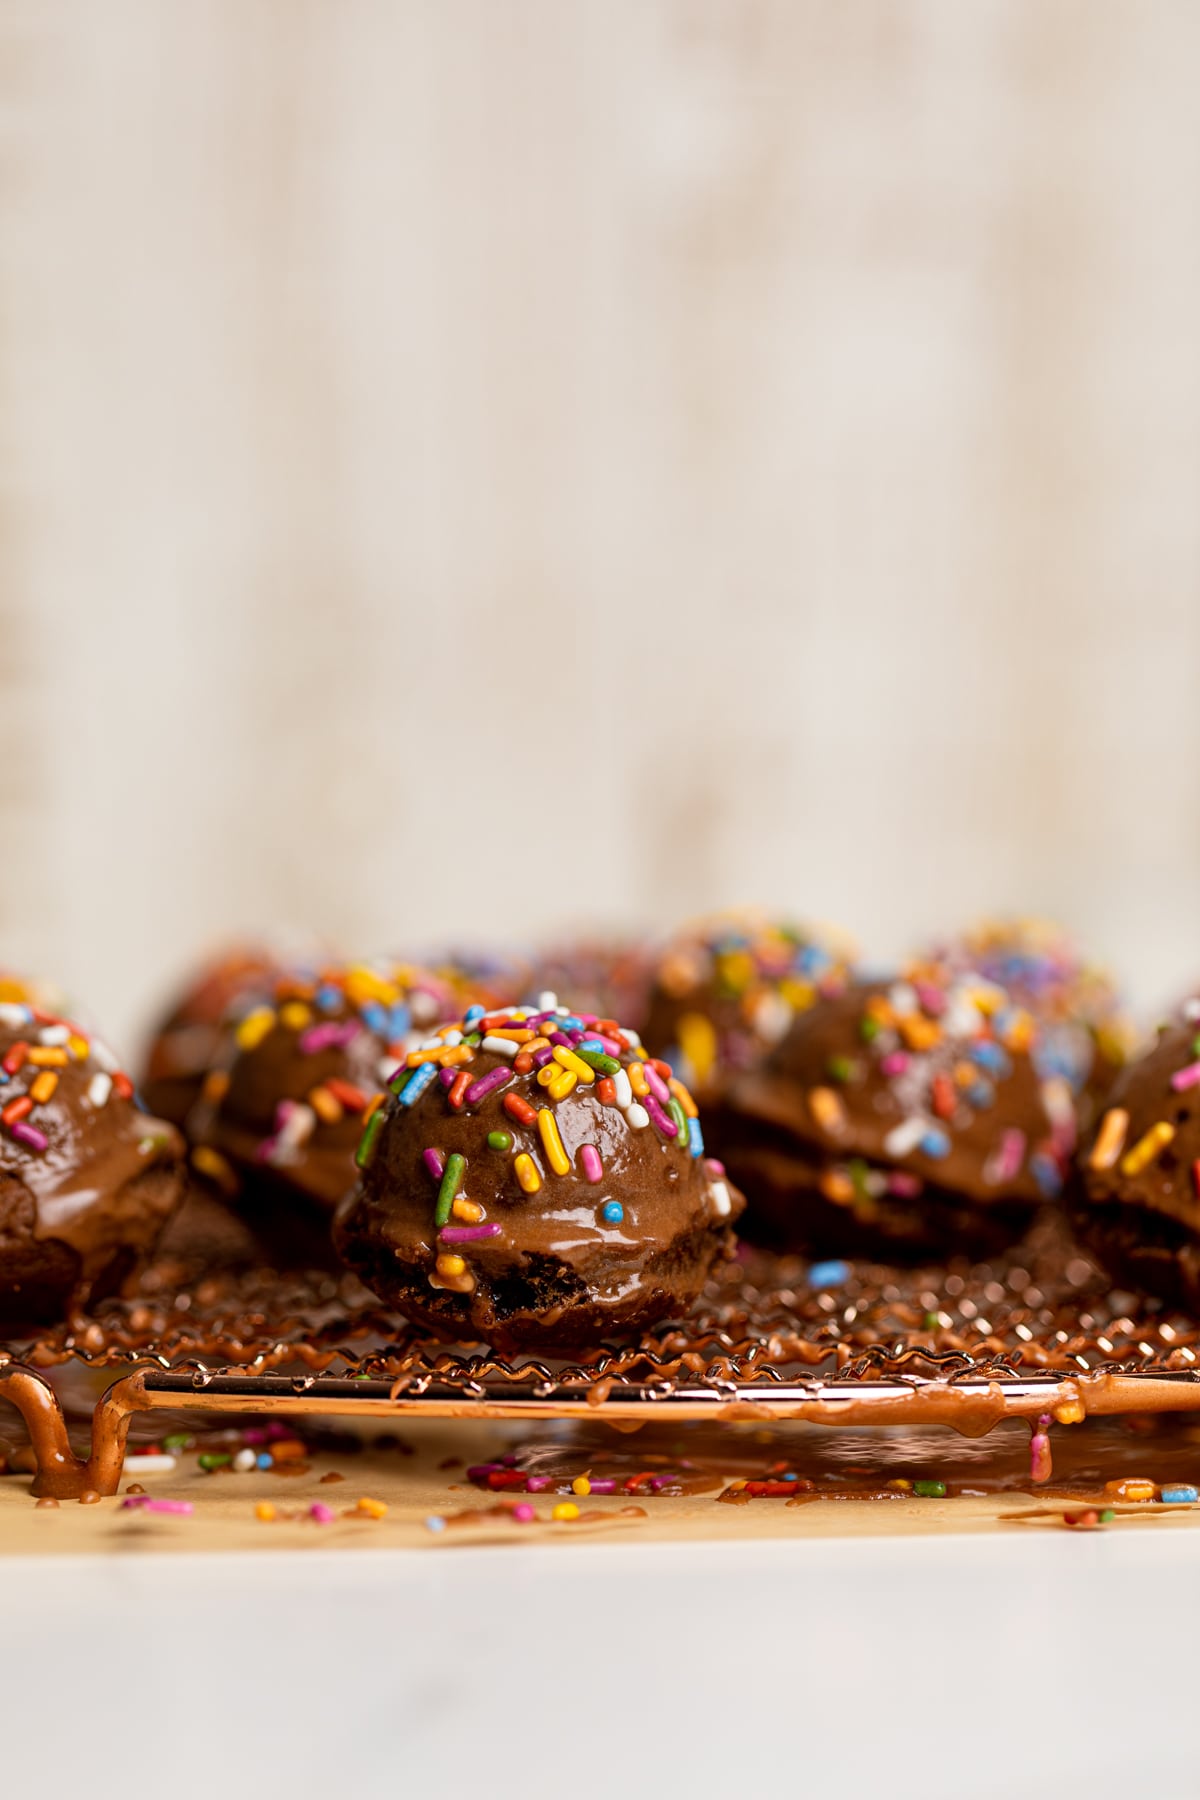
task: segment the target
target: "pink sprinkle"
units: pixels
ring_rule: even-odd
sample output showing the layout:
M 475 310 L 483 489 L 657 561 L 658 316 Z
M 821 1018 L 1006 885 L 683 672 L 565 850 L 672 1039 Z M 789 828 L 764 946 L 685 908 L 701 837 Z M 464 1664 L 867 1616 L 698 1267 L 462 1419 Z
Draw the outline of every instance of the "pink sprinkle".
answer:
M 439 1233 L 441 1241 L 449 1243 L 465 1243 L 493 1237 L 500 1234 L 501 1227 L 497 1222 L 472 1225 L 451 1227 L 442 1227 Z
M 550 1475 L 530 1475 L 527 1479 L 526 1486 L 528 1492 L 538 1492 L 543 1491 L 554 1486 L 557 1478 Z
M 475 1105 L 513 1079 L 514 1072 L 506 1062 L 497 1067 L 468 1086 L 464 1094 L 464 1102 L 468 1105 Z
M 1009 1179 L 1016 1175 L 1020 1168 L 1026 1145 L 1026 1135 L 1017 1128 L 1010 1128 L 1003 1133 L 998 1162 L 998 1178 L 1002 1180 Z
M 435 1181 L 440 1182 L 444 1173 L 444 1159 L 442 1154 L 437 1148 L 427 1147 L 422 1154 L 423 1161 L 427 1170 Z
M 646 1063 L 644 1067 L 645 1076 L 653 1096 L 665 1107 L 669 1104 L 670 1095 L 667 1086 L 655 1069 Z
M 299 1036 L 298 1045 L 302 1054 L 310 1055 L 332 1047 L 342 1048 L 350 1043 L 360 1030 L 360 1024 L 356 1019 L 344 1022 L 327 1022 L 310 1027 Z
M 603 1179 L 604 1170 L 601 1158 L 596 1147 L 590 1144 L 584 1144 L 579 1150 L 579 1157 L 585 1177 L 589 1182 L 598 1183 Z
M 718 1177 L 722 1176 L 727 1172 L 724 1163 L 718 1159 L 709 1157 L 706 1161 L 706 1169 L 709 1174 Z
M 603 1034 L 593 1033 L 593 1037 L 606 1053 L 614 1057 L 619 1056 L 622 1046 L 614 1039 Z
M 915 986 L 915 992 L 924 1011 L 934 1017 L 940 1016 L 946 1009 L 946 996 L 941 988 L 919 981 Z
M 335 1514 L 332 1508 L 322 1502 L 314 1502 L 310 1508 L 310 1515 L 317 1523 L 326 1524 L 334 1522 Z
M 191 1515 L 194 1510 L 193 1503 L 188 1501 L 165 1499 L 155 1499 L 148 1495 L 129 1495 L 122 1500 L 122 1509 L 138 1509 L 148 1512 L 181 1516 Z
M 1177 1071 L 1171 1078 L 1171 1086 L 1174 1091 L 1181 1091 L 1190 1088 L 1200 1083 L 1200 1060 Z
M 893 1051 L 888 1053 L 880 1059 L 880 1067 L 883 1074 L 889 1078 L 903 1074 L 908 1066 L 909 1058 L 907 1053 L 902 1051 Z
M 675 1122 L 664 1112 L 652 1092 L 644 1097 L 644 1105 L 657 1130 L 665 1137 L 673 1139 L 677 1136 L 677 1128 Z
M 527 1503 L 521 1503 L 511 1508 L 511 1516 L 514 1521 L 521 1523 L 533 1522 L 536 1518 L 536 1513 L 534 1507 Z
M 9 1127 L 13 1137 L 25 1144 L 30 1148 L 38 1152 L 42 1152 L 46 1150 L 49 1141 L 46 1135 L 36 1128 L 29 1125 L 23 1121 L 17 1121 Z
M 923 1184 L 920 1178 L 901 1171 L 893 1171 L 888 1178 L 887 1191 L 902 1197 L 915 1197 L 921 1193 Z

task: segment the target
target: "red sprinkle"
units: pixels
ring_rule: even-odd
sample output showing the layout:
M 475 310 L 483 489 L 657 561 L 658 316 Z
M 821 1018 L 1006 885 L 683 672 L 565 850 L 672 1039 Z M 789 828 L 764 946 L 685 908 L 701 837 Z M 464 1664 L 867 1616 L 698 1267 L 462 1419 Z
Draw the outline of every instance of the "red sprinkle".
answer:
M 123 1072 L 117 1072 L 112 1077 L 114 1090 L 122 1099 L 127 1100 L 132 1099 L 134 1091 L 133 1084 L 128 1075 Z
M 460 1110 L 463 1104 L 467 1088 L 471 1085 L 472 1077 L 466 1070 L 461 1070 L 456 1076 L 447 1093 L 448 1104 L 455 1110 Z
M 0 1119 L 7 1127 L 19 1121 L 32 1112 L 34 1103 L 29 1095 L 23 1094 L 8 1103 L 0 1112 Z
M 30 1046 L 23 1040 L 13 1044 L 2 1060 L 2 1068 L 10 1075 L 15 1075 L 22 1067 Z
M 616 1104 L 616 1092 L 615 1085 L 611 1077 L 603 1075 L 597 1083 L 597 1095 L 602 1104 L 611 1105 Z
M 327 1089 L 348 1111 L 361 1112 L 368 1103 L 369 1096 L 353 1084 L 339 1077 L 328 1077 L 324 1084 Z
M 510 1093 L 505 1096 L 503 1103 L 505 1109 L 514 1119 L 527 1126 L 531 1126 L 537 1123 L 537 1114 L 536 1109 L 518 1095 Z

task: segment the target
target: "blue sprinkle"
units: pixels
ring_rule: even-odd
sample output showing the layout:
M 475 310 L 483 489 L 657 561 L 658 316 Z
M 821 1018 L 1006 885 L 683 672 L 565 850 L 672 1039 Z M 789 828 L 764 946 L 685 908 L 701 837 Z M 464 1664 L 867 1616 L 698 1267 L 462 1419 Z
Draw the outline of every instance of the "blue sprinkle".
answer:
M 387 1010 L 377 1001 L 371 1001 L 362 1006 L 361 1013 L 362 1017 L 369 1029 L 383 1037 L 387 1037 L 389 1023 Z
M 971 1083 L 966 1092 L 966 1096 L 970 1104 L 978 1110 L 989 1108 L 995 1102 L 995 1090 L 993 1084 L 982 1077 Z
M 1055 1197 L 1062 1189 L 1062 1179 L 1060 1171 L 1054 1160 L 1042 1152 L 1031 1157 L 1030 1168 L 1043 1194 L 1049 1197 Z
M 324 984 L 318 988 L 315 998 L 318 1006 L 322 1011 L 329 1013 L 336 1012 L 340 1008 L 343 998 L 341 990 L 332 984 Z
M 439 1071 L 436 1063 L 432 1061 L 420 1065 L 413 1072 L 398 1095 L 401 1104 L 406 1107 L 411 1107 L 432 1084 L 437 1078 Z
M 849 1264 L 842 1260 L 827 1260 L 811 1264 L 808 1273 L 808 1279 L 811 1286 L 821 1288 L 841 1286 L 849 1279 L 851 1271 Z
M 786 1472 L 779 1478 L 785 1481 L 799 1481 L 799 1475 L 793 1472 Z
M 624 1221 L 624 1209 L 621 1203 L 613 1199 L 604 1203 L 601 1209 L 601 1215 L 605 1222 L 612 1224 L 618 1224 Z
M 1011 1072 L 1011 1061 L 1001 1045 L 989 1040 L 984 1040 L 972 1046 L 968 1053 L 971 1059 L 990 1073 L 1001 1077 L 1006 1076 Z
M 267 1451 L 260 1451 L 256 1457 L 256 1466 L 260 1469 L 268 1469 L 272 1467 L 274 1462 L 272 1454 Z
M 693 1158 L 699 1158 L 704 1152 L 704 1143 L 699 1118 L 689 1118 L 687 1124 L 690 1152 Z
M 5 1084 L 9 1082 L 11 1078 L 7 1071 L 0 1068 L 0 1084 Z
M 921 1138 L 919 1147 L 926 1156 L 940 1160 L 948 1155 L 951 1147 L 948 1135 L 936 1127 L 931 1127 Z
M 1169 1505 L 1193 1504 L 1200 1500 L 1200 1492 L 1195 1485 L 1183 1483 L 1175 1483 L 1162 1486 L 1160 1493 L 1161 1502 Z
M 566 1031 L 571 1029 L 582 1030 L 586 1029 L 581 1019 L 573 1015 L 558 1018 L 555 1028 L 559 1030 Z
M 446 1521 L 442 1516 L 433 1515 L 427 1517 L 424 1522 L 427 1529 L 432 1532 L 442 1532 L 446 1527 Z
M 464 1024 L 468 1026 L 474 1023 L 485 1016 L 485 1008 L 481 1005 L 476 1004 L 468 1008 L 464 1016 Z
M 597 1037 L 584 1037 L 578 1045 L 576 1049 L 599 1052 L 603 1054 L 607 1054 L 605 1047 Z
M 393 1041 L 401 1039 L 406 1036 L 411 1029 L 412 1024 L 410 1007 L 402 1002 L 398 1002 L 390 1009 L 388 1034 L 389 1039 Z

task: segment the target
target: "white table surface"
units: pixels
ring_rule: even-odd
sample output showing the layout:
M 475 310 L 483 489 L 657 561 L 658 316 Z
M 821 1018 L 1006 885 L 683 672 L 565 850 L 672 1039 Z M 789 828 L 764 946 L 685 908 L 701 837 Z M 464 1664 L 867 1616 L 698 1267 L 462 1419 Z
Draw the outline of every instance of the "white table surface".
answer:
M 107 1752 L 108 1776 L 79 1789 L 89 1795 L 164 1793 L 175 1800 L 242 1792 L 304 1800 L 435 1800 L 444 1793 L 485 1800 L 754 1794 L 929 1800 L 1048 1795 L 1168 1800 L 1200 1793 L 1195 1644 L 1200 1602 L 1200 1534 L 1117 1530 L 1105 1533 L 761 1544 L 244 1555 L 0 1559 L 4 1628 L 0 1675 L 6 1721 L 3 1794 L 46 1793 L 45 1775 L 66 1757 L 75 1772 Z

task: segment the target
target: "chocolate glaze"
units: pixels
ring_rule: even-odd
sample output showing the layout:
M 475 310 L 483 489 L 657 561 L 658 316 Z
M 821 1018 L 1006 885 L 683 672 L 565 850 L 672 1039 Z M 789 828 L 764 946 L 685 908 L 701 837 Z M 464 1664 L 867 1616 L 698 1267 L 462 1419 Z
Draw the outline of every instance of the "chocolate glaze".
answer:
M 743 1204 L 716 1166 L 671 1135 L 670 1140 L 647 1119 L 638 1129 L 596 1081 L 580 1082 L 561 1101 L 553 1102 L 535 1067 L 518 1074 L 512 1058 L 476 1046 L 467 1069 L 472 1083 L 497 1072 L 508 1076 L 502 1087 L 456 1109 L 439 1081 L 411 1105 L 398 1093 L 389 1094 L 374 1147 L 358 1187 L 338 1214 L 333 1239 L 342 1257 L 367 1285 L 410 1317 L 451 1339 L 484 1341 L 500 1348 L 591 1343 L 613 1332 L 633 1333 L 695 1300 L 716 1257 L 733 1244 L 729 1226 Z M 499 1232 L 461 1244 L 464 1271 L 447 1281 L 440 1270 L 453 1238 L 443 1239 L 434 1220 L 438 1188 L 423 1157 L 432 1148 L 444 1162 L 457 1153 L 465 1159 L 459 1197 Z M 522 1123 L 504 1104 L 512 1099 L 554 1120 L 569 1167 L 556 1174 L 538 1124 Z M 518 1177 L 522 1156 L 536 1169 L 537 1191 L 525 1192 Z M 591 1145 L 601 1164 L 600 1180 L 588 1179 L 581 1151 Z M 641 1056 L 623 1041 L 617 1059 L 623 1069 L 643 1067 Z M 553 1036 L 568 1020 L 540 1015 Z M 503 1148 L 489 1148 L 488 1134 L 500 1131 L 507 1140 Z M 623 1209 L 619 1221 L 605 1219 L 610 1202 Z M 601 1031 L 615 1045 L 617 1028 L 606 1022 Z M 447 1221 L 452 1234 L 461 1222 L 457 1215 Z
M 908 982 L 857 981 L 804 1011 L 763 1066 L 734 1083 L 725 1106 L 713 1114 L 713 1138 L 750 1202 L 749 1220 L 780 1241 L 834 1254 L 882 1253 L 902 1261 L 956 1250 L 990 1255 L 1022 1233 L 1059 1181 L 1061 1164 L 1074 1130 L 1070 1103 L 1052 1119 L 1048 1094 L 1025 1047 L 1028 1021 L 1012 1013 L 999 990 L 989 990 L 987 1016 L 976 1009 L 958 988 L 916 991 Z M 935 1134 L 937 1154 L 920 1131 L 903 1144 L 893 1134 L 915 1122 Z M 1001 1160 L 1007 1142 L 1012 1167 Z
M 149 1254 L 180 1197 L 183 1143 L 172 1125 L 143 1113 L 131 1100 L 132 1088 L 102 1045 L 53 1015 L 17 1007 L 0 1019 L 0 1063 L 7 1062 L 8 1081 L 0 1088 L 0 1108 L 28 1099 L 33 1108 L 12 1125 L 0 1125 L 0 1320 L 7 1329 L 72 1313 L 116 1286 Z M 54 1076 L 52 1095 L 34 1103 L 39 1077 Z M 30 1058 L 61 1058 L 61 1066 L 41 1067 Z
M 276 955 L 264 946 L 252 944 L 233 946 L 196 972 L 155 1028 L 146 1051 L 140 1089 L 148 1107 L 158 1115 L 182 1127 L 199 1097 L 206 1075 L 223 1060 L 232 1019 L 268 990 L 281 965 Z
M 845 984 L 853 954 L 852 945 L 832 932 L 792 922 L 772 921 L 750 908 L 692 922 L 662 946 L 654 959 L 644 1011 L 644 1039 L 652 1054 L 666 1058 L 702 1101 L 711 1101 L 724 1092 L 731 1080 L 758 1066 L 791 1025 L 822 994 L 834 994 Z
M 1200 1085 L 1174 1089 L 1171 1079 L 1197 1064 L 1196 1044 L 1200 1017 L 1177 1019 L 1162 1029 L 1155 1043 L 1122 1071 L 1107 1093 L 1105 1109 L 1083 1141 L 1069 1192 L 1069 1212 L 1077 1233 L 1115 1278 L 1138 1291 L 1156 1295 L 1190 1310 L 1200 1309 L 1200 1190 L 1197 1172 L 1200 1156 Z M 1138 1168 L 1125 1160 L 1152 1128 L 1167 1124 L 1174 1135 Z M 1112 1159 L 1099 1148 L 1108 1118 L 1119 1111 L 1129 1116 Z
M 195 1169 L 221 1183 L 225 1194 L 252 1229 L 264 1253 L 285 1267 L 333 1265 L 328 1228 L 333 1211 L 356 1180 L 354 1154 L 362 1132 L 361 1111 L 403 1056 L 416 1031 L 441 1017 L 452 1001 L 441 980 L 411 965 L 390 965 L 385 969 L 352 966 L 324 969 L 316 976 L 292 972 L 278 974 L 256 1008 L 229 1019 L 228 1052 L 221 1067 L 212 1072 L 188 1120 Z M 304 1118 L 305 1134 L 291 1138 L 284 1122 L 290 1116 Z M 314 1091 L 323 1098 L 328 1116 L 315 1109 Z M 214 1151 L 224 1167 L 212 1163 Z

